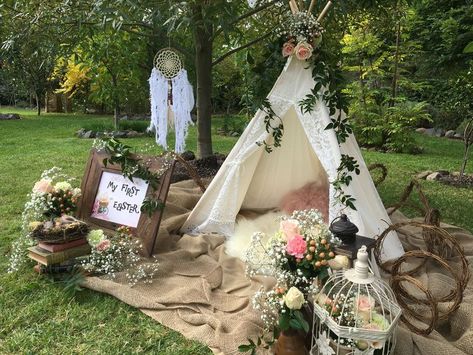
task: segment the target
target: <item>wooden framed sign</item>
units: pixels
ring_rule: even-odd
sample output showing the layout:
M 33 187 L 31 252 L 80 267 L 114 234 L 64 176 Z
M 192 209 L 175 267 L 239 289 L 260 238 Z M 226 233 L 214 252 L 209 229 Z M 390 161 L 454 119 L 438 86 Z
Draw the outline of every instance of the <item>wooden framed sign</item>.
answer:
M 78 217 L 93 227 L 102 229 L 108 233 L 113 233 L 120 225 L 128 226 L 135 235 L 141 238 L 147 257 L 152 255 L 155 247 L 163 210 L 158 208 L 150 217 L 147 213 L 141 213 L 141 206 L 146 197 L 153 193 L 165 205 L 175 163 L 174 160 L 170 166 L 162 175 L 157 189 L 153 190 L 145 180 L 138 178 L 131 180 L 123 175 L 119 165 L 104 165 L 104 160 L 109 157 L 105 152 L 92 150 L 90 154 L 81 185 L 82 195 L 78 205 Z M 164 158 L 144 156 L 139 156 L 146 164 L 150 171 L 160 171 L 168 163 Z

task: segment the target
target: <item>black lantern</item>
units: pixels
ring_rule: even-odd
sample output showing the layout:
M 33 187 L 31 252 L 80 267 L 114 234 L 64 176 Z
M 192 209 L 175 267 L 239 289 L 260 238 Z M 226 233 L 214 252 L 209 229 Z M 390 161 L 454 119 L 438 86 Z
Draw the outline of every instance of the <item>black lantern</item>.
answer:
M 334 219 L 331 223 L 329 229 L 336 237 L 342 240 L 344 245 L 355 243 L 356 239 L 356 234 L 359 230 L 357 226 L 351 222 L 345 214 L 344 214 Z

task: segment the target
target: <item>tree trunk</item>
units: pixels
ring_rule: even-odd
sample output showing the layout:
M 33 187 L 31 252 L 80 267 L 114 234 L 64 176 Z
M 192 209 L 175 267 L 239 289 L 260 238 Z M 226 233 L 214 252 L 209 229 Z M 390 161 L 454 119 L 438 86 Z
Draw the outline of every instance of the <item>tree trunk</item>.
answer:
M 40 116 L 41 112 L 40 95 L 37 91 L 35 94 L 36 98 L 37 110 L 37 115 Z
M 117 80 L 116 75 L 112 74 L 112 79 L 114 94 L 114 128 L 117 132 L 119 129 L 119 123 L 120 117 L 119 119 L 120 111 L 120 106 L 118 94 L 117 90 L 118 90 Z
M 197 18 L 197 24 L 194 31 L 196 57 L 195 61 L 196 65 L 197 88 L 196 92 L 197 100 L 197 113 L 198 141 L 197 154 L 199 158 L 204 158 L 212 155 L 211 119 L 212 111 L 211 101 L 212 85 L 212 52 L 213 48 L 212 37 L 212 26 L 204 21 L 202 17 L 202 9 L 200 5 L 197 5 L 194 11 Z
M 400 47 L 401 25 L 401 20 L 399 14 L 398 15 L 398 21 L 396 27 L 396 44 L 395 57 L 394 70 L 392 82 L 392 96 L 390 102 L 390 107 L 393 107 L 395 103 L 395 100 L 397 96 L 398 82 L 398 75 L 400 55 Z

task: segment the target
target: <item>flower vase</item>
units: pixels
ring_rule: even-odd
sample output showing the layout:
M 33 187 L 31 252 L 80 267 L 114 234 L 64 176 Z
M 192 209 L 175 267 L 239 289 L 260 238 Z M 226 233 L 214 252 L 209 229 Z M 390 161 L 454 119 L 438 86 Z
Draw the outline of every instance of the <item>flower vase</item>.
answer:
M 290 329 L 281 332 L 279 336 L 276 344 L 275 353 L 277 355 L 306 355 L 309 353 L 305 347 L 305 336 L 296 330 Z

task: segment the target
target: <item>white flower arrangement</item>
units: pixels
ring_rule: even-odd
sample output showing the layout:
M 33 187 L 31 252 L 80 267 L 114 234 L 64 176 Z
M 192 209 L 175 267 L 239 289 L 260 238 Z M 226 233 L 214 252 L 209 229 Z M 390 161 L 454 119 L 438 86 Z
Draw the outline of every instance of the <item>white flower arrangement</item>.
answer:
M 279 31 L 279 35 L 286 37 L 287 39 L 282 48 L 282 53 L 284 57 L 295 55 L 298 60 L 307 60 L 312 57 L 314 50 L 321 44 L 322 36 L 325 30 L 313 15 L 304 11 L 302 11 L 291 15 Z
M 139 254 L 142 248 L 141 242 L 131 234 L 129 227 L 119 227 L 113 236 L 108 236 L 101 230 L 94 230 L 89 233 L 87 237 L 89 243 L 92 247 L 91 254 L 82 260 L 81 264 L 86 271 L 95 274 L 103 275 L 113 279 L 117 277 L 117 273 L 124 272 L 126 278 L 130 286 L 134 286 L 141 281 L 145 283 L 151 283 L 158 270 L 159 265 L 155 258 L 152 262 L 142 262 L 143 260 Z
M 34 240 L 30 237 L 30 232 L 35 224 L 74 212 L 77 207 L 76 203 L 81 194 L 81 190 L 73 187 L 71 183 L 76 180 L 63 173 L 61 168 L 55 167 L 44 171 L 39 179 L 35 184 L 28 196 L 29 200 L 25 203 L 22 215 L 22 228 L 21 235 L 12 243 L 12 250 L 9 257 L 10 261 L 8 272 L 16 272 L 26 262 L 26 249 L 35 244 Z

